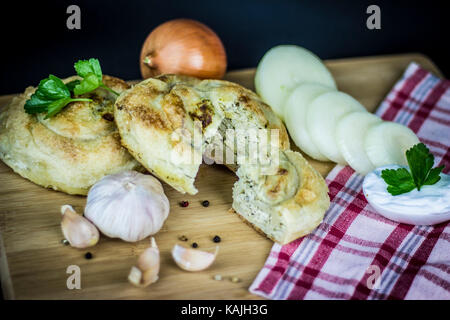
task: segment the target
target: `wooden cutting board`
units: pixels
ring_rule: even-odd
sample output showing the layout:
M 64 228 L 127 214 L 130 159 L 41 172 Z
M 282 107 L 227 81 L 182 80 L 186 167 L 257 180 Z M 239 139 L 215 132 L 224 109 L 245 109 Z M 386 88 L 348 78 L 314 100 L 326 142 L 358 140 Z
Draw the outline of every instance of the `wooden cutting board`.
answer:
M 60 205 L 71 204 L 81 213 L 85 204 L 85 197 L 67 195 L 62 193 L 44 189 L 22 178 L 0 161 L 0 254 L 1 282 L 5 299 L 259 299 L 249 293 L 248 288 L 263 265 L 272 246 L 272 242 L 259 234 L 240 220 L 236 215 L 228 213 L 232 200 L 232 187 L 236 179 L 232 172 L 218 165 L 202 165 L 196 181 L 199 191 L 196 196 L 182 195 L 167 185 L 163 185 L 171 204 L 170 215 L 163 228 L 155 237 L 161 251 L 161 268 L 159 281 L 151 286 L 143 289 L 133 287 L 127 281 L 128 272 L 138 256 L 149 244 L 148 239 L 134 244 L 103 236 L 97 245 L 87 250 L 74 249 L 61 243 L 63 236 L 60 229 Z M 420 54 L 401 55 L 333 60 L 325 62 L 336 80 L 340 90 L 352 95 L 371 111 L 375 110 L 411 61 L 415 61 L 436 74 L 441 74 L 432 61 Z M 196 273 L 186 272 L 178 268 L 172 260 L 169 250 L 177 243 L 188 245 L 195 241 L 199 244 L 199 249 L 212 250 L 215 245 L 211 239 L 218 234 L 222 239 L 217 260 L 208 270 Z M 254 68 L 227 73 L 226 79 L 253 89 Z M 66 283 L 69 276 L 66 272 L 69 265 L 78 265 L 81 271 L 81 289 L 68 290 Z M 311 160 L 312 165 L 325 176 L 333 167 L 334 163 L 325 163 Z M 0 109 L 11 99 L 10 95 L 0 97 Z M 178 203 L 183 200 L 189 201 L 189 207 L 181 208 Z M 227 277 L 239 277 L 241 281 L 233 284 Z M 201 205 L 201 200 L 210 200 L 210 206 L 206 208 Z M 185 244 L 177 239 L 184 234 L 189 240 Z M 94 257 L 87 261 L 84 256 L 89 250 Z M 225 279 L 221 281 L 213 280 L 213 275 L 220 275 Z

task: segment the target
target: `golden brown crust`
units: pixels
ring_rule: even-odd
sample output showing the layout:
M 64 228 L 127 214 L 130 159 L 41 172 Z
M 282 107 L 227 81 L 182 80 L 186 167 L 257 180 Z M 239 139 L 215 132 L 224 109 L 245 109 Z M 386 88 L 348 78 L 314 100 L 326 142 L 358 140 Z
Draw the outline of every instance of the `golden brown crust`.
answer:
M 287 132 L 282 123 L 273 113 L 268 105 L 261 101 L 256 94 L 234 83 L 218 80 L 202 80 L 191 77 L 174 75 L 162 75 L 157 77 L 144 80 L 122 94 L 116 101 L 114 115 L 122 139 L 122 143 L 139 162 L 150 171 L 179 191 L 195 194 L 197 191 L 193 184 L 200 162 L 191 161 L 188 165 L 178 163 L 172 158 L 195 157 L 199 155 L 201 160 L 202 146 L 193 146 L 193 140 L 197 133 L 201 135 L 202 143 L 207 139 L 213 137 L 218 131 L 219 126 L 224 118 L 241 117 L 242 129 L 252 126 L 254 127 L 279 130 L 280 146 L 283 150 L 289 148 L 289 141 Z M 174 139 L 174 132 L 188 139 Z M 196 127 L 197 120 L 200 125 Z
M 102 88 L 82 96 L 91 98 L 94 102 L 76 102 L 68 104 L 60 113 L 49 119 L 45 119 L 43 114 L 31 115 L 24 112 L 24 104 L 36 89 L 30 86 L 24 93 L 14 98 L 11 103 L 0 112 L 0 158 L 17 173 L 39 185 L 72 194 L 87 194 L 89 187 L 105 175 L 123 170 L 138 169 L 139 165 L 121 145 L 117 129 L 113 121 L 113 107 L 115 97 Z M 114 90 L 120 92 L 130 87 L 122 80 L 108 76 L 104 76 L 104 82 Z M 71 77 L 64 80 L 66 83 L 78 78 Z
M 307 161 L 299 152 L 288 150 L 284 151 L 286 155 L 296 168 L 300 177 L 300 185 L 294 197 L 281 205 L 281 209 L 286 209 L 293 215 L 289 217 L 291 224 L 289 230 L 286 234 L 282 243 L 287 243 L 312 232 L 322 221 L 325 213 L 329 207 L 330 203 L 328 192 L 328 187 L 324 179 Z
M 102 77 L 103 82 L 105 85 L 119 93 L 124 91 L 130 88 L 132 86 L 123 80 L 122 79 L 107 75 L 103 75 L 103 79 Z

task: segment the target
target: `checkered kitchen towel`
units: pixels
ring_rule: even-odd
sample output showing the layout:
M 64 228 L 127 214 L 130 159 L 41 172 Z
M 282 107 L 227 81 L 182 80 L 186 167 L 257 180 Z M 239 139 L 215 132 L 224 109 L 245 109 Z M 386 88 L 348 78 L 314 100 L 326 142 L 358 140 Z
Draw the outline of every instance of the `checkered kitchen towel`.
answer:
M 337 166 L 327 177 L 331 204 L 322 224 L 311 234 L 284 246 L 275 244 L 264 266 L 250 288 L 250 292 L 271 299 L 450 299 L 450 226 L 448 222 L 433 226 L 415 226 L 397 223 L 384 218 L 368 205 L 362 191 L 363 176 L 357 174 L 349 167 Z M 394 121 L 409 126 L 428 147 L 435 156 L 435 162 L 445 166 L 444 172 L 448 173 L 450 169 L 450 81 L 437 78 L 413 62 L 378 109 L 377 114 L 385 120 Z

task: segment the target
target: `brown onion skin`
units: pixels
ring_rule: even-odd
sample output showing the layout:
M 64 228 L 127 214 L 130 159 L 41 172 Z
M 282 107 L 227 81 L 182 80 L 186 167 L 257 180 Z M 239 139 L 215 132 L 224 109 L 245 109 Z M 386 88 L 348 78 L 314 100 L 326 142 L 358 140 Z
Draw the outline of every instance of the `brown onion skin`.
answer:
M 204 79 L 219 79 L 223 77 L 226 71 L 227 64 L 226 53 L 223 45 L 220 39 L 215 32 L 205 25 L 197 21 L 189 19 L 176 19 L 164 23 L 160 25 L 152 31 L 146 39 L 142 47 L 140 57 L 140 64 L 141 74 L 144 79 L 162 74 L 178 74 L 192 76 Z M 150 58 L 151 67 L 144 61 L 146 57 Z

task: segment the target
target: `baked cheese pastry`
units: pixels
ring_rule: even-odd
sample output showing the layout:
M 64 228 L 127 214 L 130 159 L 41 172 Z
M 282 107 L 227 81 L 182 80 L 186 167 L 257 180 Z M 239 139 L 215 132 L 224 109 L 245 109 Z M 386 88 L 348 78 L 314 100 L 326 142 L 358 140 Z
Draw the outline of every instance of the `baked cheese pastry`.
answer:
M 239 179 L 233 187 L 233 202 L 231 211 L 237 213 L 245 221 L 272 240 L 282 244 L 288 243 L 313 231 L 321 222 L 330 204 L 328 193 L 328 188 L 323 178 L 307 161 L 300 153 L 289 150 L 280 152 L 280 158 L 276 170 L 273 174 L 265 174 L 258 165 L 241 165 L 237 172 Z
M 184 76 L 164 75 L 145 80 L 120 95 L 115 104 L 114 116 L 122 139 L 122 143 L 144 167 L 177 190 L 184 193 L 195 194 L 197 190 L 194 185 L 195 178 L 203 156 L 207 155 L 206 159 L 220 160 L 224 153 L 231 151 L 236 162 L 224 162 L 227 166 L 236 172 L 239 178 L 233 189 L 233 199 L 232 210 L 255 228 L 274 241 L 284 244 L 296 239 L 310 232 L 319 225 L 329 205 L 328 188 L 323 178 L 303 157 L 300 153 L 289 150 L 289 140 L 286 130 L 281 121 L 273 112 L 255 93 L 234 83 L 220 80 L 201 80 Z M 244 159 L 249 160 L 253 153 L 245 147 L 253 140 L 250 135 L 244 139 L 244 147 L 238 144 L 238 139 L 227 135 L 229 129 L 237 131 L 249 132 L 262 129 L 274 129 L 278 133 L 276 146 L 270 139 L 263 139 L 257 135 L 252 137 L 269 149 L 267 162 L 257 161 L 239 161 L 239 151 L 243 151 Z M 209 154 L 207 150 L 212 146 L 217 152 Z
M 237 84 L 219 80 L 201 80 L 191 77 L 175 75 L 163 75 L 158 77 L 146 79 L 120 95 L 115 104 L 114 116 L 122 139 L 122 143 L 139 162 L 148 170 L 180 192 L 192 194 L 198 193 L 194 183 L 205 150 L 216 142 L 218 133 L 225 138 L 227 129 L 277 129 L 279 134 L 279 149 L 289 149 L 289 140 L 287 132 L 280 119 L 275 116 L 270 107 L 266 104 L 253 92 Z M 227 163 L 229 169 L 236 170 L 234 163 Z M 210 157 L 216 159 L 218 155 Z
M 0 158 L 17 173 L 39 185 L 72 194 L 86 195 L 90 187 L 104 176 L 122 171 L 142 168 L 139 164 L 120 143 L 120 138 L 113 117 L 113 106 L 116 99 L 114 95 L 101 88 L 79 97 L 91 98 L 94 102 L 72 102 L 52 118 L 44 119 L 45 114 L 27 114 L 24 109 L 24 104 L 37 89 L 29 86 L 24 93 L 14 98 L 11 103 L 0 111 Z M 126 82 L 114 77 L 104 76 L 103 82 L 109 87 L 118 92 L 122 92 L 130 87 Z M 66 83 L 79 78 L 75 76 L 62 80 Z

